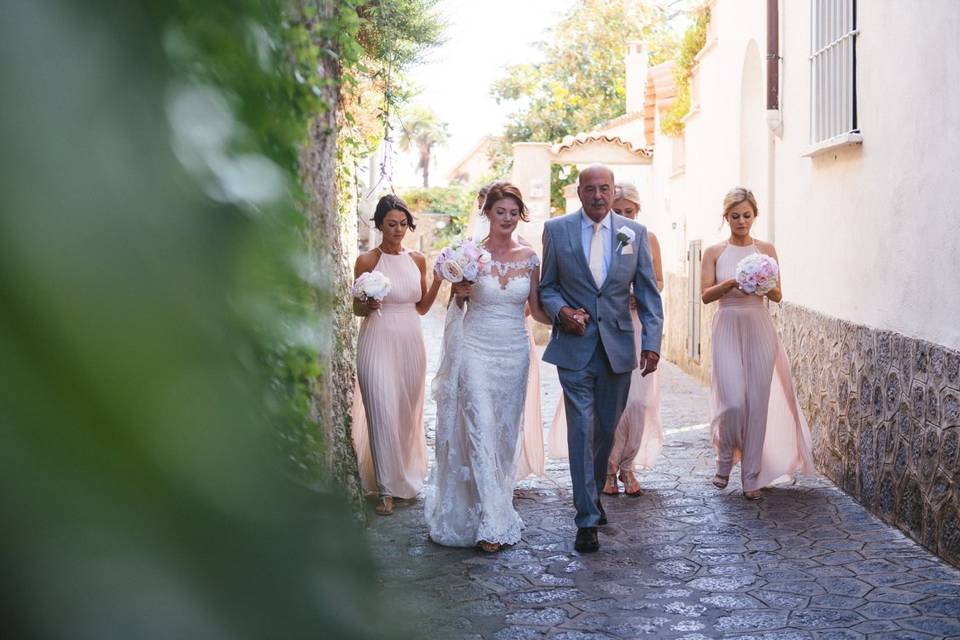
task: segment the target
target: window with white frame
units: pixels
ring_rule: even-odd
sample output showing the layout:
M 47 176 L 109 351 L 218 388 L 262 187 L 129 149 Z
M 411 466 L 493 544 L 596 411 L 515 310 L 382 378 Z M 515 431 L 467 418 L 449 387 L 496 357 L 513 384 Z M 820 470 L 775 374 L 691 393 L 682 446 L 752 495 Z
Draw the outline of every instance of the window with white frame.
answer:
M 810 0 L 811 8 L 810 83 L 810 128 L 809 141 L 812 146 L 828 145 L 834 141 L 841 142 L 858 132 L 856 94 L 856 61 L 857 5 L 856 0 Z

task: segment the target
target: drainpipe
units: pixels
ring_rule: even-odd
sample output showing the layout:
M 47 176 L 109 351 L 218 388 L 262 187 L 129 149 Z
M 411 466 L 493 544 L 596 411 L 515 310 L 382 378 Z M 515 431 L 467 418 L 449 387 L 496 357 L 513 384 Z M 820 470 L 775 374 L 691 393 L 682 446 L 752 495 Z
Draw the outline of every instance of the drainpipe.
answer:
M 780 108 L 780 0 L 767 0 L 766 87 L 766 112 L 768 129 L 767 194 L 768 236 L 771 243 L 775 243 L 775 210 L 776 164 L 776 137 L 782 136 L 782 112 Z
M 767 0 L 767 47 L 766 52 L 767 80 L 766 107 L 768 111 L 779 111 L 779 0 Z

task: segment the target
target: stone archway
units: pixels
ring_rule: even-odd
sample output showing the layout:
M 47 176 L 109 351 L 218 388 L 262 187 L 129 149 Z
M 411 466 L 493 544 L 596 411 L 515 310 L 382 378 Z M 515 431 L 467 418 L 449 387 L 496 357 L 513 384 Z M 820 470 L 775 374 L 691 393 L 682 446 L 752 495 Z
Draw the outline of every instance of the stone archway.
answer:
M 539 245 L 544 222 L 550 218 L 551 164 L 590 164 L 597 163 L 611 165 L 652 165 L 653 152 L 650 148 L 636 146 L 631 142 L 618 136 L 599 133 L 592 133 L 569 137 L 557 144 L 530 142 L 522 142 L 513 144 L 514 159 L 511 180 L 522 192 L 530 213 L 530 221 L 526 226 L 529 230 L 530 240 L 540 249 Z

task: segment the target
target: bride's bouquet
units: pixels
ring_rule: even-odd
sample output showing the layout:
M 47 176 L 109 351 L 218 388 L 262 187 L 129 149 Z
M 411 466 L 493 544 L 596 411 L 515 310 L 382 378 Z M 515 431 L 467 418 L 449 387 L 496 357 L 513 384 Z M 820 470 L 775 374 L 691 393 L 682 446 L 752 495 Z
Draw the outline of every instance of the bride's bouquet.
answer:
M 352 294 L 354 298 L 359 299 L 362 303 L 370 299 L 381 301 L 388 295 L 391 289 L 391 283 L 388 277 L 379 271 L 364 272 L 355 280 L 352 286 Z M 379 308 L 377 310 L 378 315 L 382 315 Z
M 740 260 L 736 268 L 736 279 L 741 290 L 749 294 L 763 296 L 776 287 L 777 280 L 779 273 L 779 268 L 776 260 L 769 256 L 761 253 L 755 253 Z
M 469 282 L 474 282 L 482 271 L 489 263 L 492 258 L 490 253 L 481 247 L 473 239 L 467 238 L 458 241 L 442 250 L 435 262 L 434 269 L 438 276 L 452 283 Z

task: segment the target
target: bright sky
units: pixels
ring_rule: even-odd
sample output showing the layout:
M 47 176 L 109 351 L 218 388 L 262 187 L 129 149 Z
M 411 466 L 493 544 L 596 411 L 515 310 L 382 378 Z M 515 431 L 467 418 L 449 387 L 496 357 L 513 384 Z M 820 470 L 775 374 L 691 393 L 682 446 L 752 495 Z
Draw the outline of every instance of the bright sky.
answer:
M 426 63 L 412 70 L 410 77 L 414 84 L 424 91 L 412 101 L 430 106 L 442 121 L 447 122 L 452 136 L 447 146 L 436 152 L 437 164 L 431 168 L 431 186 L 444 184 L 446 173 L 459 161 L 486 135 L 500 133 L 509 109 L 499 106 L 490 95 L 491 84 L 502 75 L 505 65 L 533 60 L 537 53 L 532 45 L 547 38 L 547 32 L 573 4 L 573 0 L 440 0 L 439 10 L 448 23 L 445 44 L 430 54 Z M 419 185 L 421 179 L 415 171 L 416 159 L 399 154 L 395 162 L 395 182 L 400 185 Z

